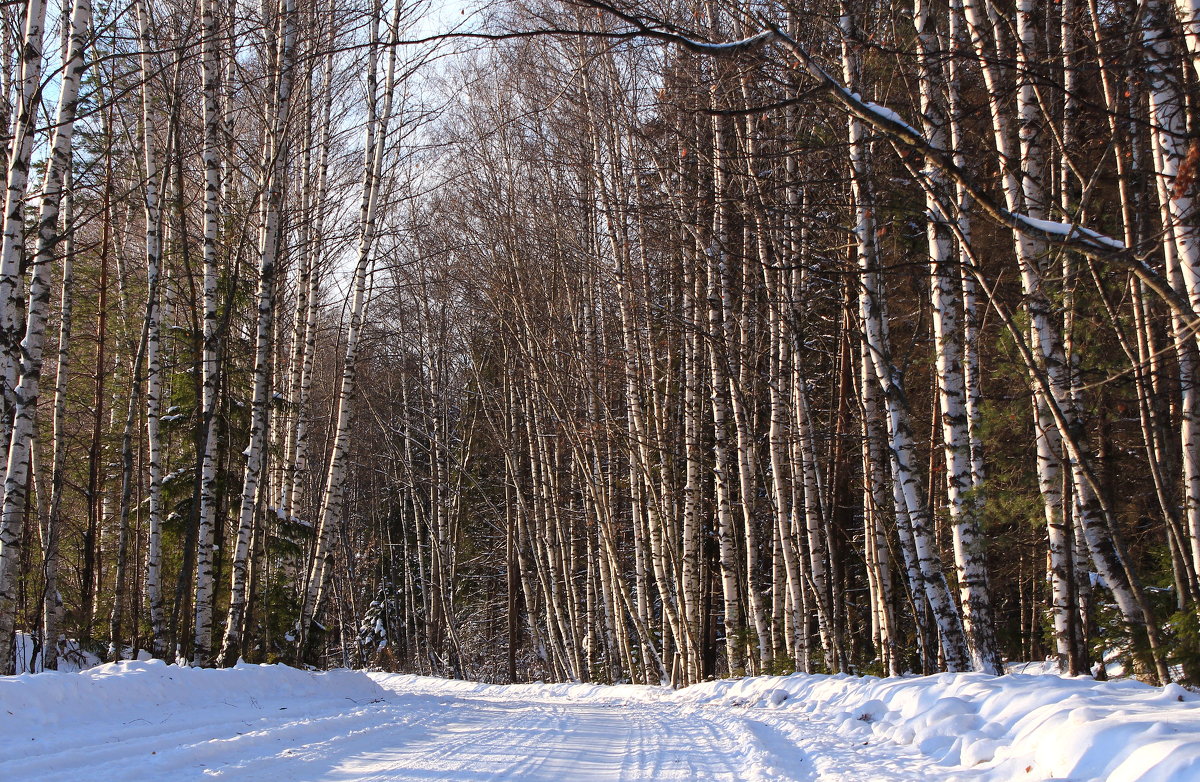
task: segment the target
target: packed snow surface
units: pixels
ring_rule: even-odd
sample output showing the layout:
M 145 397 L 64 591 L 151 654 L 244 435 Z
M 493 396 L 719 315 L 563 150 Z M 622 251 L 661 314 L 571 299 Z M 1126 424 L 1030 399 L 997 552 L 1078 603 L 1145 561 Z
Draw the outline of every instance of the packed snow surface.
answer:
M 570 684 L 500 686 L 399 675 L 342 671 L 311 673 L 281 666 L 240 665 L 230 670 L 187 669 L 149 661 L 105 665 L 76 673 L 28 674 L 0 679 L 0 780 L 343 780 L 843 780 L 857 782 L 968 780 L 1111 780 L 1115 782 L 1200 781 L 1200 697 L 1178 687 L 1154 688 L 1130 681 L 1104 683 L 1045 675 L 951 675 L 895 679 L 797 675 L 711 682 L 676 691 L 653 687 Z

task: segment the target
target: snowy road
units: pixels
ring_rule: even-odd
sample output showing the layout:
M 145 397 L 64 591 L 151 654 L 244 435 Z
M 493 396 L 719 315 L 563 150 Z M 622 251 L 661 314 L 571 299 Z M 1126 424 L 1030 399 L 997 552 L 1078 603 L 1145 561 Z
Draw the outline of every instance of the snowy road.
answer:
M 254 693 L 199 707 L 192 703 L 160 704 L 137 717 L 117 703 L 110 719 L 28 737 L 18 758 L 9 752 L 0 763 L 0 780 L 178 780 L 211 779 L 273 782 L 319 780 L 548 780 L 697 780 L 930 779 L 927 761 L 908 748 L 863 746 L 861 740 L 847 740 L 801 714 L 770 716 L 745 708 L 677 702 L 669 693 L 643 688 L 593 688 L 579 685 L 502 688 L 397 676 L 346 674 L 376 685 L 375 691 L 359 682 L 350 697 L 332 698 L 300 693 Z
M 802 676 L 716 681 L 673 692 L 664 688 L 570 684 L 500 686 L 388 674 L 336 671 L 316 674 L 280 666 L 241 665 L 227 670 L 188 669 L 148 660 L 101 666 L 84 672 L 0 677 L 0 782 L 169 782 L 193 780 L 248 782 L 495 780 L 570 782 L 577 780 L 828 780 L 832 782 L 1006 782 L 1056 779 L 1074 782 L 1189 782 L 1200 778 L 1200 698 L 1176 686 L 1154 688 L 1132 681 L 1102 683 L 1053 676 L 957 674 L 902 679 Z

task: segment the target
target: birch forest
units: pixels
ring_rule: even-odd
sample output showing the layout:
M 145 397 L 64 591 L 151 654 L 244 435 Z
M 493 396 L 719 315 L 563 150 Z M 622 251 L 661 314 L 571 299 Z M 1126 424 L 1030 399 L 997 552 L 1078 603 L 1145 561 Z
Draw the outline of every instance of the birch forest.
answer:
M 1200 681 L 1200 1 L 1170 0 L 510 0 L 442 6 L 423 0 L 17 0 L 0 6 L 0 170 L 6 175 L 0 266 L 0 439 L 5 443 L 0 531 L 0 671 L 51 669 L 74 654 L 226 667 L 239 660 L 392 670 L 499 682 L 545 680 L 687 684 L 719 676 L 793 672 L 1002 672 L 1005 662 L 1056 658 L 1064 672 L 1101 675 L 1112 660 L 1149 682 Z

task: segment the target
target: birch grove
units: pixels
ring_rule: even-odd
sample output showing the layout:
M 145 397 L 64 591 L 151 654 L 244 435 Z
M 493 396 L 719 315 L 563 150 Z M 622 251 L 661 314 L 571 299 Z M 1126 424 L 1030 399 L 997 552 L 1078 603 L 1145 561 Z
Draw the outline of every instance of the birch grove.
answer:
M 1065 672 L 1103 677 L 1117 668 L 1149 681 L 1200 682 L 1200 136 L 1200 20 L 1188 0 L 830 0 L 749 6 L 725 0 L 670 6 L 631 0 L 541 0 L 453 10 L 419 0 L 271 0 L 267 2 L 29 0 L 7 7 L 1 79 L 5 190 L 0 270 L 0 433 L 5 444 L 0 539 L 0 671 L 19 673 L 150 654 L 181 665 L 227 666 L 244 661 L 375 668 L 496 681 L 565 680 L 686 684 L 714 677 L 792 672 L 1003 674 L 1008 663 L 1053 658 Z

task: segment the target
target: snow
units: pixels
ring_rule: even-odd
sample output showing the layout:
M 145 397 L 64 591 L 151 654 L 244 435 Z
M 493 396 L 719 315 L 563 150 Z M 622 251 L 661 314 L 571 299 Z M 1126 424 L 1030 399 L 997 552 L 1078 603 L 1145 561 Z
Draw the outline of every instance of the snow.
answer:
M 682 691 L 680 696 L 705 702 L 739 701 L 760 707 L 799 710 L 821 722 L 838 724 L 842 736 L 860 735 L 867 742 L 911 746 L 940 769 L 957 769 L 955 779 L 1000 780 L 1026 779 L 1105 780 L 1112 782 L 1184 782 L 1200 779 L 1200 697 L 1176 685 L 1156 689 L 1132 680 L 1097 682 L 1088 678 L 1017 674 L 1000 677 L 978 674 L 944 674 L 936 676 L 892 679 L 812 676 L 754 679 L 703 684 Z
M 32 636 L 26 633 L 16 633 L 14 640 L 16 667 L 18 674 L 42 670 L 41 652 Z M 81 648 L 76 641 L 72 640 L 64 644 L 63 654 L 58 657 L 58 671 L 77 671 L 97 665 L 101 662 L 97 656 Z
M 864 100 L 856 94 L 854 95 L 869 111 L 895 125 L 903 128 L 913 135 L 920 137 L 921 135 L 918 131 L 902 119 L 900 115 L 893 110 L 885 106 Z
M 229 670 L 183 669 L 154 660 L 103 665 L 76 673 L 27 674 L 0 679 L 0 731 L 8 749 L 0 758 L 0 779 L 245 780 L 589 780 L 844 780 L 853 782 L 1051 780 L 1130 782 L 1186 782 L 1200 778 L 1200 697 L 1177 686 L 1154 688 L 1132 681 L 1102 683 L 1051 675 L 1044 665 L 1031 666 L 1039 675 L 950 674 L 892 679 L 799 675 L 710 682 L 677 691 L 657 687 L 574 684 L 493 685 L 391 674 L 338 671 L 316 673 L 280 666 L 239 665 Z
M 775 40 L 778 36 L 774 30 L 767 30 L 743 39 L 721 43 L 712 43 L 688 38 L 671 36 L 672 38 L 693 51 L 702 52 L 717 56 L 738 53 Z
M 1070 223 L 1056 222 L 1034 218 L 1020 214 L 1012 215 L 1020 222 L 1048 234 L 1063 237 L 1079 236 L 1099 246 L 1116 251 L 1124 251 L 1126 248 L 1123 242 L 1099 233 L 1085 227 Z

